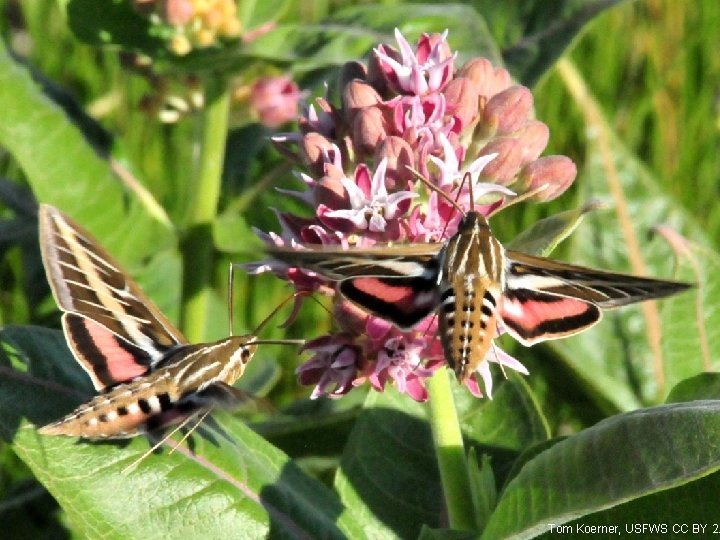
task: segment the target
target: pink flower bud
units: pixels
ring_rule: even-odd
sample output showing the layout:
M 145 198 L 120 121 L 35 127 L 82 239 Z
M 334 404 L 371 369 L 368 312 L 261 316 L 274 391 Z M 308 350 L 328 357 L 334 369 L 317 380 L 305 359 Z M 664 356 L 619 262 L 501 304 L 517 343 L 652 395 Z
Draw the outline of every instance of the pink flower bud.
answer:
M 382 94 L 387 93 L 395 82 L 394 73 L 386 67 L 376 54 L 371 54 L 368 64 L 368 74 L 367 78 L 368 82 Z M 389 57 L 395 60 L 399 63 L 402 63 L 402 57 L 399 51 L 391 45 L 385 44 L 381 44 L 376 48 L 382 51 Z
M 524 125 L 519 131 L 515 133 L 515 137 L 519 140 L 523 151 L 522 158 L 522 164 L 525 165 L 538 158 L 547 145 L 549 138 L 549 128 L 543 122 L 535 120 L 531 120 Z
M 464 65 L 455 76 L 469 79 L 473 84 L 478 95 L 483 96 L 491 96 L 490 90 L 493 86 L 494 78 L 494 68 L 491 62 L 484 58 L 473 58 Z
M 358 111 L 351 127 L 351 134 L 354 150 L 359 155 L 372 155 L 380 141 L 384 140 L 387 132 L 386 123 L 381 110 L 377 107 L 367 107 Z
M 378 93 L 366 82 L 356 79 L 344 86 L 342 98 L 345 119 L 348 124 L 352 124 L 355 116 L 360 109 L 376 105 L 382 101 Z
M 355 61 L 351 61 L 345 63 L 341 69 L 339 80 L 339 88 L 343 88 L 353 80 L 355 79 L 366 80 L 367 76 L 367 68 L 362 63 Z
M 524 191 L 532 191 L 546 185 L 543 190 L 536 194 L 533 199 L 540 202 L 550 201 L 558 197 L 568 189 L 575 179 L 577 174 L 576 165 L 567 156 L 546 156 L 535 161 L 524 167 L 518 179 L 518 183 L 522 186 Z
M 447 113 L 451 114 L 460 122 L 459 131 L 472 124 L 478 116 L 479 110 L 478 94 L 474 85 L 471 80 L 463 77 L 456 77 L 447 84 L 442 93 L 445 95 Z
M 325 176 L 315 184 L 314 192 L 313 194 L 316 207 L 322 204 L 332 210 L 350 208 L 349 196 L 340 179 L 332 176 Z
M 533 106 L 533 96 L 529 89 L 523 86 L 513 86 L 496 95 L 490 99 L 485 108 L 483 122 L 491 128 L 496 127 L 495 132 L 499 135 L 504 135 L 512 133 L 521 127 L 527 120 Z
M 170 25 L 177 26 L 182 26 L 190 22 L 194 14 L 194 9 L 191 0 L 167 0 L 165 3 L 165 19 Z
M 493 96 L 509 88 L 512 84 L 512 79 L 509 73 L 506 69 L 498 67 L 494 71 L 493 83 L 490 90 L 489 96 Z
M 325 155 L 329 152 L 333 151 L 332 143 L 323 136 L 315 132 L 310 132 L 303 136 L 300 143 L 300 156 L 312 175 L 317 177 L 325 174 L 324 166 L 325 162 Z
M 522 147 L 518 140 L 511 138 L 499 138 L 491 141 L 483 147 L 478 154 L 478 158 L 494 153 L 499 154 L 484 167 L 481 174 L 481 178 L 505 186 L 509 185 L 513 183 L 520 169 L 522 160 Z
M 387 189 L 391 191 L 399 186 L 404 186 L 415 177 L 408 167 L 415 167 L 415 162 L 413 152 L 411 147 L 403 138 L 396 136 L 387 136 L 377 147 L 375 155 L 375 163 L 379 163 L 383 158 L 387 158 L 387 167 L 385 179 Z
M 274 128 L 286 122 L 296 119 L 298 114 L 298 102 L 300 95 L 299 88 L 291 78 L 287 76 L 279 77 L 264 77 L 256 81 L 251 87 L 250 105 L 262 123 L 269 127 Z
M 511 86 L 512 81 L 508 71 L 501 67 L 496 68 L 488 59 L 479 57 L 471 59 L 460 69 L 456 76 L 469 78 L 473 83 L 479 95 L 489 99 L 497 94 L 506 90 Z
M 370 85 L 382 96 L 388 97 L 389 93 L 389 88 L 382 64 L 376 54 L 371 54 L 368 63 L 367 74 L 365 78 Z M 400 61 L 400 54 L 389 45 L 382 45 L 386 53 L 390 56 Z
M 452 57 L 452 52 L 443 34 L 437 33 L 429 34 L 423 33 L 418 41 L 416 56 L 418 62 L 422 64 L 425 63 L 433 52 L 433 48 L 437 46 L 437 51 L 435 51 L 436 58 L 433 59 L 438 63 Z M 452 72 L 452 65 L 450 65 L 450 72 Z

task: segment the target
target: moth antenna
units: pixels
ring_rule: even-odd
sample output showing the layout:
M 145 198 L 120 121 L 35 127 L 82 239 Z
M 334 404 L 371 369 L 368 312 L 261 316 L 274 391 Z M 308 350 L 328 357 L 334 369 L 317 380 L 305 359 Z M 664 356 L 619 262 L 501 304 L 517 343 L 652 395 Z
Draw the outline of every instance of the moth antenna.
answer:
M 124 475 L 135 469 L 139 464 L 163 444 L 173 435 L 179 430 L 183 428 L 194 416 L 190 416 L 185 419 L 172 430 L 164 436 L 148 450 L 145 452 L 137 459 L 121 471 Z
M 227 298 L 228 306 L 229 328 L 229 335 L 234 335 L 234 304 L 233 300 L 234 284 L 234 271 L 236 264 L 231 262 L 230 264 L 228 278 L 228 294 Z
M 316 298 L 314 294 L 307 294 L 307 296 L 317 304 L 324 310 L 332 317 L 334 317 L 334 315 L 331 310 L 318 299 Z
M 210 408 L 200 415 L 195 423 L 171 449 L 168 454 L 169 456 L 178 449 L 200 425 L 210 413 L 212 409 Z M 194 416 L 187 418 L 193 418 Z
M 430 190 L 435 192 L 458 211 L 460 214 L 465 215 L 466 214 L 465 210 L 454 200 L 445 192 L 441 189 L 433 184 L 418 171 L 413 168 L 408 166 L 408 168 L 416 177 L 419 180 Z M 467 172 L 466 175 L 470 175 Z
M 486 217 L 489 219 L 497 213 L 511 206 L 524 201 L 545 190 L 548 186 L 548 184 L 544 184 L 544 185 L 515 197 L 501 206 L 491 211 Z
M 301 339 L 289 339 L 262 339 L 254 340 L 249 344 L 256 345 L 304 345 L 307 340 Z
M 495 356 L 496 362 L 500 367 L 502 373 L 505 378 L 506 379 L 507 379 L 507 375 L 505 371 L 504 366 L 500 361 L 499 357 L 498 356 L 495 343 L 493 341 L 491 346 L 492 352 Z
M 470 198 L 470 211 L 475 212 L 474 205 L 474 195 L 471 175 L 468 171 L 464 175 L 458 191 L 458 197 L 462 189 L 462 186 L 467 179 L 468 183 L 468 186 Z

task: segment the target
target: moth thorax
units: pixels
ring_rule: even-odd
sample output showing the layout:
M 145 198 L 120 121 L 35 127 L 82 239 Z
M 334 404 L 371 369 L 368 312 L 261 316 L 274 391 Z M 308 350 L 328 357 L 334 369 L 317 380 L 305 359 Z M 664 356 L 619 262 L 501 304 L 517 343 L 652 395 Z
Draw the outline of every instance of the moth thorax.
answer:
M 451 287 L 443 293 L 439 319 L 441 337 L 447 362 L 457 375 L 460 381 L 464 381 L 471 376 L 485 358 L 492 344 L 496 329 L 496 314 L 497 295 L 492 291 L 497 288 L 497 284 L 486 277 L 466 276 L 456 276 Z

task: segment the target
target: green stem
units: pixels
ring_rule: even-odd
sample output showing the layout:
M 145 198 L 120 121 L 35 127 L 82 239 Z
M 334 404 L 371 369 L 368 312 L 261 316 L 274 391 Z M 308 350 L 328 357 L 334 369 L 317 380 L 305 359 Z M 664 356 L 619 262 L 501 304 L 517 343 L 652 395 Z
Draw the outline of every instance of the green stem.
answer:
M 454 402 L 448 370 L 441 369 L 428 379 L 429 405 L 430 419 L 445 501 L 447 508 L 450 528 L 458 530 L 475 530 L 475 522 L 467 464 L 462 435 Z
M 223 77 L 216 75 L 208 79 L 206 87 L 206 106 L 202 123 L 201 144 L 202 144 L 197 173 L 197 181 L 191 190 L 191 200 L 188 210 L 188 229 L 182 244 L 184 262 L 183 323 L 186 335 L 191 342 L 202 341 L 205 337 L 205 328 L 210 300 L 210 281 L 212 276 L 213 258 L 212 224 L 216 216 L 221 184 L 224 156 L 228 128 L 229 90 L 227 82 Z

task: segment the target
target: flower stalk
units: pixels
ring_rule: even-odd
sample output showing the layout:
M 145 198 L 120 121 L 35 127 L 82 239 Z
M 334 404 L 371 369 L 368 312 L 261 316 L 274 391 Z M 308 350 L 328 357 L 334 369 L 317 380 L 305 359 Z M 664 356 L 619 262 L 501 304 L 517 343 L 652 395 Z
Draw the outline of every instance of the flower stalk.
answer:
M 207 103 L 202 121 L 201 148 L 198 166 L 197 183 L 191 191 L 194 195 L 188 210 L 188 229 L 182 243 L 182 250 L 184 263 L 183 318 L 183 325 L 186 335 L 191 342 L 198 342 L 205 339 L 205 324 L 209 307 L 213 252 L 212 223 L 216 216 L 220 191 L 228 125 L 228 115 L 230 96 L 229 87 L 224 77 L 216 76 L 208 79 L 206 91 Z
M 458 530 L 472 530 L 475 526 L 475 522 L 466 456 L 457 413 L 454 402 L 448 370 L 440 369 L 427 381 L 429 416 L 436 455 L 438 463 L 450 528 Z

